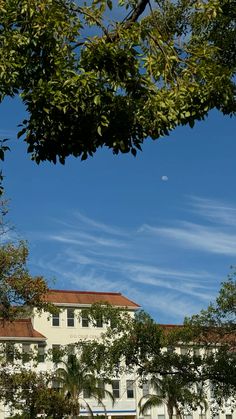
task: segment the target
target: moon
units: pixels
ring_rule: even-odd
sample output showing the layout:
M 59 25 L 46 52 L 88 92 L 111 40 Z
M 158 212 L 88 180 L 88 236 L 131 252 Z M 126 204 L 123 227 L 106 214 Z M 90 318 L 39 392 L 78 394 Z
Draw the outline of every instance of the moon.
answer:
M 161 180 L 166 182 L 167 180 L 168 182 L 168 176 L 164 175 L 162 177 L 161 175 Z

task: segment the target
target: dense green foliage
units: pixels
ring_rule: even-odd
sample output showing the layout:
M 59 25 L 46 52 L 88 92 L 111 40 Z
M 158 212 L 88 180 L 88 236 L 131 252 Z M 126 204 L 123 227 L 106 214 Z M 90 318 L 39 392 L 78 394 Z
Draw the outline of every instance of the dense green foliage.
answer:
M 150 383 L 149 393 L 140 400 L 139 407 L 141 413 L 145 413 L 148 408 L 162 403 L 166 404 L 170 417 L 174 414 L 182 418 L 183 412 L 200 409 L 202 414 L 208 406 L 213 415 L 221 410 L 226 403 L 233 409 L 235 408 L 236 392 L 236 351 L 235 324 L 236 302 L 235 297 L 236 283 L 234 273 L 223 285 L 215 302 L 199 314 L 187 319 L 184 326 L 170 326 L 158 325 L 145 313 L 140 311 L 133 319 L 125 310 L 121 311 L 108 306 L 96 305 L 87 311 L 90 323 L 102 317 L 107 327 L 100 340 L 95 339 L 87 340 L 82 339 L 73 345 L 58 349 L 57 354 L 48 352 L 49 360 L 51 355 L 54 363 L 58 363 L 57 368 L 46 374 L 39 374 L 35 371 L 29 371 L 28 366 L 19 368 L 20 355 L 15 364 L 3 361 L 0 377 L 0 391 L 2 400 L 11 407 L 20 411 L 19 418 L 33 418 L 36 413 L 44 413 L 49 418 L 62 418 L 72 415 L 78 416 L 84 407 L 92 415 L 87 399 L 89 395 L 105 408 L 104 395 L 112 397 L 104 385 L 112 379 L 121 377 L 123 373 L 130 373 L 136 377 L 134 384 L 142 388 L 145 383 Z M 34 355 L 29 361 L 35 366 L 36 359 Z
M 166 405 L 169 419 L 172 419 L 175 412 L 177 418 L 184 417 L 184 413 L 188 408 L 196 410 L 199 406 L 202 412 L 207 409 L 206 395 L 203 391 L 199 391 L 199 388 L 191 386 L 189 382 L 186 383 L 184 377 L 176 376 L 168 376 L 168 375 L 162 378 L 154 377 L 151 378 L 150 383 L 152 393 L 143 396 L 139 403 L 140 413 L 144 414 L 148 412 L 150 408 L 157 406 Z
M 51 375 L 47 373 L 38 373 L 25 368 L 19 368 L 19 365 L 14 372 L 9 370 L 1 371 L 0 381 L 1 391 L 1 398 L 9 407 L 12 412 L 12 419 L 34 419 L 43 413 L 48 419 L 62 419 L 68 416 L 68 407 L 62 394 L 52 388 L 51 387 Z M 17 410 L 19 413 L 15 413 Z
M 25 242 L 16 243 L 10 242 L 0 246 L 0 318 L 8 321 L 26 314 L 26 308 L 30 309 L 31 308 L 36 307 L 41 310 L 51 310 L 54 308 L 45 302 L 44 297 L 48 290 L 48 287 L 44 278 L 39 276 L 37 277 L 32 277 L 29 272 L 27 267 L 28 249 Z
M 91 366 L 83 361 L 83 356 L 79 357 L 74 354 L 69 354 L 67 361 L 63 361 L 61 367 L 56 370 L 55 374 L 55 378 L 61 386 L 60 390 L 67 401 L 68 410 L 72 417 L 79 417 L 82 408 L 88 410 L 88 415 L 92 417 L 93 413 L 89 404 L 86 400 L 86 398 L 94 398 L 106 411 L 106 408 L 103 402 L 104 397 L 107 396 L 113 401 L 113 397 L 111 393 L 105 389 L 104 382 L 101 381 L 96 377 L 95 372 Z
M 120 322 L 109 328 L 100 342 L 93 342 L 87 343 L 86 352 L 87 362 L 95 367 L 100 374 L 102 370 L 108 377 L 125 372 L 136 372 L 140 386 L 151 379 L 153 388 L 159 386 L 159 391 L 156 395 L 151 390 L 149 396 L 142 400 L 140 407 L 145 410 L 145 401 L 148 405 L 157 404 L 162 400 L 168 404 L 171 398 L 170 407 L 173 415 L 173 408 L 180 413 L 185 406 L 195 410 L 197 405 L 204 407 L 204 402 L 210 389 L 213 396 L 209 407 L 213 413 L 218 412 L 226 401 L 234 409 L 236 397 L 236 343 L 235 324 L 236 302 L 235 297 L 236 283 L 234 274 L 223 284 L 215 303 L 210 304 L 209 308 L 194 316 L 190 319 L 186 319 L 185 326 L 167 327 L 156 324 L 146 313 L 138 312 L 135 318 L 125 318 L 124 313 L 120 313 Z M 172 395 L 171 390 L 175 390 Z
M 200 336 L 206 348 L 217 348 L 217 351 L 212 351 L 207 358 L 207 362 L 203 366 L 203 374 L 209 377 L 213 386 L 215 399 L 217 401 L 216 406 L 220 404 L 222 400 L 232 397 L 235 402 L 236 398 L 236 285 L 235 272 L 234 270 L 228 275 L 228 279 L 223 283 L 216 301 L 210 304 L 207 310 L 202 310 L 199 314 L 194 316 L 190 319 L 186 319 L 186 326 L 191 330 L 194 336 Z
M 120 152 L 131 152 L 135 155 L 145 138 L 149 136 L 154 139 L 167 134 L 177 126 L 188 124 L 192 127 L 196 120 L 203 119 L 213 107 L 227 114 L 234 114 L 236 110 L 235 93 L 235 32 L 235 0 L 151 0 L 121 0 L 117 3 L 110 0 L 96 0 L 86 3 L 63 0 L 0 0 L 0 97 L 20 95 L 25 105 L 28 115 L 19 134 L 27 143 L 29 152 L 37 163 L 44 160 L 64 162 L 66 157 L 71 155 L 85 159 L 103 145 L 108 147 L 116 154 Z

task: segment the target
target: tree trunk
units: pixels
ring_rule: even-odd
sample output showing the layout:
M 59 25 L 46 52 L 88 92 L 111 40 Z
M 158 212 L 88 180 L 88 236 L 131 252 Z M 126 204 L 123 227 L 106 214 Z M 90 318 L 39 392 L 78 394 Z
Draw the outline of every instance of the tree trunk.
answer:
M 173 417 L 173 405 L 169 403 L 167 403 L 167 410 L 169 418 L 170 419 L 174 418 Z
M 176 407 L 176 415 L 177 419 L 181 419 L 182 417 L 181 412 L 178 407 L 177 405 Z

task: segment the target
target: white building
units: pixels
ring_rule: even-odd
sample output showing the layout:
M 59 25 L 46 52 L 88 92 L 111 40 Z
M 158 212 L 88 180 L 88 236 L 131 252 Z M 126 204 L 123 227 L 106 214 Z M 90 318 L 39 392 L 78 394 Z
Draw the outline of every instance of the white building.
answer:
M 55 366 L 52 361 L 45 356 L 47 352 L 59 346 L 63 346 L 75 343 L 82 339 L 98 338 L 105 330 L 106 326 L 100 318 L 95 326 L 89 323 L 87 316 L 83 314 L 92 304 L 99 303 L 107 303 L 114 307 L 126 309 L 132 317 L 140 306 L 119 293 L 84 292 L 55 290 L 50 290 L 46 300 L 60 308 L 60 312 L 54 315 L 44 312 L 39 314 L 36 309 L 30 319 L 17 320 L 13 322 L 2 322 L 0 326 L 0 342 L 13 343 L 25 353 L 31 350 L 38 350 L 38 364 L 37 369 L 41 371 L 51 371 Z M 137 411 L 137 406 L 135 394 L 134 377 L 124 377 L 115 378 L 109 388 L 115 398 L 114 406 L 109 399 L 104 400 L 107 415 L 115 419 L 135 419 Z M 95 415 L 104 413 L 102 406 L 97 404 L 96 400 L 88 400 L 89 404 Z M 7 418 L 9 413 L 7 408 L 0 406 L 0 419 Z M 13 359 L 12 344 L 6 353 L 8 360 Z M 86 411 L 82 410 L 82 414 L 86 415 Z
M 39 314 L 35 309 L 31 318 L 16 320 L 13 322 L 6 322 L 2 321 L 0 324 L 0 341 L 9 344 L 13 343 L 26 354 L 30 349 L 38 352 L 38 364 L 37 369 L 41 371 L 52 371 L 56 366 L 50 359 L 45 356 L 48 351 L 52 351 L 60 346 L 72 344 L 84 339 L 98 338 L 105 331 L 107 326 L 99 318 L 95 325 L 90 323 L 86 314 L 86 309 L 95 303 L 107 303 L 114 307 L 125 309 L 132 317 L 135 312 L 140 306 L 119 293 L 86 292 L 76 291 L 50 290 L 46 300 L 60 308 L 60 313 L 53 315 L 44 312 Z M 122 376 L 115 377 L 109 388 L 115 398 L 114 406 L 108 398 L 104 402 L 109 419 L 141 419 L 139 414 L 138 403 L 143 394 L 148 390 L 144 384 L 143 390 L 137 385 L 135 376 Z M 148 413 L 143 419 L 168 419 L 166 406 L 163 404 L 162 406 L 153 408 Z M 206 415 L 201 415 L 201 409 L 193 413 L 186 412 L 185 419 L 206 419 L 210 418 L 210 411 Z M 91 399 L 87 400 L 93 411 L 94 415 L 105 414 L 102 406 L 98 405 L 96 401 Z M 236 412 L 231 413 L 230 405 L 224 412 L 214 419 L 236 419 Z M 9 413 L 7 408 L 2 405 L 0 408 L 0 419 L 6 419 Z M 9 350 L 6 355 L 10 361 L 13 357 L 12 346 L 9 345 Z M 81 414 L 86 415 L 86 411 L 82 410 Z

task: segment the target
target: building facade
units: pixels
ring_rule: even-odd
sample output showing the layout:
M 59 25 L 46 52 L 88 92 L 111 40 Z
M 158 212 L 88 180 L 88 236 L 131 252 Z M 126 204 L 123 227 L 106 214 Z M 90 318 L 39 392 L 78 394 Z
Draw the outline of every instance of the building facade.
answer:
M 38 365 L 35 368 L 39 371 L 53 371 L 58 365 L 54 363 L 52 358 L 46 356 L 46 354 L 55 350 L 61 346 L 72 345 L 79 341 L 89 339 L 98 339 L 106 329 L 107 325 L 99 317 L 95 323 L 91 324 L 86 313 L 86 309 L 91 307 L 92 304 L 99 303 L 108 304 L 116 308 L 125 309 L 132 317 L 140 306 L 119 293 L 83 292 L 76 291 L 50 290 L 47 296 L 47 302 L 52 303 L 58 307 L 60 311 L 52 315 L 46 312 L 40 313 L 36 310 L 33 311 L 31 318 L 22 319 L 11 322 L 2 321 L 0 324 L 0 342 L 4 342 L 6 346 L 6 356 L 9 361 L 13 361 L 14 355 L 14 347 L 26 354 L 30 351 L 37 352 Z M 114 405 L 109 398 L 104 400 L 106 411 L 94 399 L 88 400 L 88 402 L 93 411 L 94 415 L 102 415 L 107 414 L 109 419 L 168 419 L 167 409 L 165 404 L 151 409 L 146 415 L 141 417 L 139 413 L 138 403 L 141 397 L 149 392 L 148 383 L 144 384 L 142 388 L 138 385 L 135 375 L 122 375 L 114 378 L 107 388 L 114 396 L 115 401 Z M 203 415 L 200 409 L 195 412 L 186 412 L 185 419 L 206 419 L 210 418 L 210 412 Z M 236 413 L 231 411 L 230 405 L 224 409 L 226 410 L 214 419 L 236 419 Z M 9 417 L 9 410 L 6 406 L 0 405 L 0 419 L 4 419 Z M 88 412 L 85 409 L 81 411 L 81 415 L 87 416 Z M 29 368 L 33 367 L 29 364 Z

